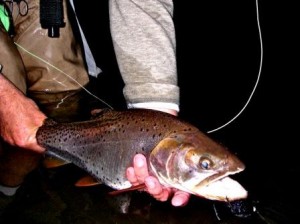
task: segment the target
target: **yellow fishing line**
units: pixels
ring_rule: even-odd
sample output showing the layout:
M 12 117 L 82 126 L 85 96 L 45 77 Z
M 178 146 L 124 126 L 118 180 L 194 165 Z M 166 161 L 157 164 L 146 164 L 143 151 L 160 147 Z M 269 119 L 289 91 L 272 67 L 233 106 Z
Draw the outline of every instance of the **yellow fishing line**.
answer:
M 43 62 L 51 67 L 56 70 L 63 74 L 67 77 L 74 81 L 76 83 L 89 94 L 97 99 L 101 102 L 108 106 L 109 108 L 113 109 L 113 107 L 92 93 L 72 77 L 66 73 L 62 70 L 55 66 L 50 63 L 42 58 L 29 51 L 22 46 L 15 42 L 14 43 L 15 45 L 28 54 L 37 59 Z
M 254 86 L 248 99 L 245 104 L 242 108 L 234 117 L 224 124 L 216 128 L 209 131 L 207 131 L 207 133 L 211 133 L 219 130 L 230 124 L 232 122 L 243 112 L 248 105 L 256 89 L 260 79 L 262 67 L 263 55 L 263 45 L 261 32 L 259 16 L 258 1 L 259 0 L 256 0 L 256 18 L 258 29 L 259 38 L 260 42 L 260 53 L 261 51 L 260 58 L 260 62 L 259 69 L 256 82 Z

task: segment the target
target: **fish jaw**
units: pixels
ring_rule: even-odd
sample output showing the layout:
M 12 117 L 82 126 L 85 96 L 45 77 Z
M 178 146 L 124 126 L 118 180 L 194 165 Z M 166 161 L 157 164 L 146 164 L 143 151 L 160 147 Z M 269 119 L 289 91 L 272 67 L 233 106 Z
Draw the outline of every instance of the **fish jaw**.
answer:
M 231 201 L 247 197 L 247 191 L 236 181 L 227 176 L 242 172 L 245 168 L 244 164 L 234 155 L 225 148 L 215 142 L 200 132 L 194 132 L 192 133 L 180 133 L 172 134 L 160 141 L 151 153 L 149 157 L 149 163 L 151 170 L 157 177 L 162 184 L 168 187 L 172 187 L 210 200 L 227 201 Z
M 248 194 L 248 193 L 241 184 L 231 178 L 227 176 L 211 183 L 203 187 L 197 188 L 194 189 L 192 193 L 201 197 L 203 197 L 211 200 L 224 201 L 233 201 L 247 198 Z

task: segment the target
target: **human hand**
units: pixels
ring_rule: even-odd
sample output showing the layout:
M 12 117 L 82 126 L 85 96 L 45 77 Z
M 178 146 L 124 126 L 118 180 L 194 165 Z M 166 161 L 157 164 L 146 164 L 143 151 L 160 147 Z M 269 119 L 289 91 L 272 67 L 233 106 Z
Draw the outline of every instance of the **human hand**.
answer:
M 32 150 L 38 152 L 42 152 L 45 150 L 37 144 L 36 135 L 37 130 L 43 123 L 46 117 L 39 109 L 37 105 L 32 100 L 28 98 L 11 83 L 7 79 L 0 75 L 0 130 L 0 134 L 4 141 L 5 141 L 11 145 L 23 148 Z
M 144 183 L 145 183 L 146 187 L 147 187 L 146 191 L 150 194 L 156 199 L 160 201 L 167 201 L 172 195 L 172 199 L 171 202 L 173 206 L 183 206 L 187 204 L 190 197 L 190 194 L 187 193 L 176 189 L 170 188 L 165 187 L 161 185 L 156 177 L 152 176 L 149 175 L 147 163 L 145 156 L 141 154 L 136 154 L 134 157 L 133 163 L 133 167 L 131 167 L 127 168 L 127 173 L 126 171 L 127 178 L 131 183 L 134 186 Z

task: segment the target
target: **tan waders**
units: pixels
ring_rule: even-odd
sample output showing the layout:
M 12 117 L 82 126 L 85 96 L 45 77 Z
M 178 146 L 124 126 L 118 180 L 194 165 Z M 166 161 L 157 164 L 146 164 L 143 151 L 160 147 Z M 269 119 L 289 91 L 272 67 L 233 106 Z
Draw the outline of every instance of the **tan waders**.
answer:
M 75 97 L 82 87 L 79 86 L 85 86 L 89 80 L 79 43 L 75 40 L 73 32 L 70 25 L 67 12 L 66 1 L 64 0 L 64 17 L 65 27 L 59 29 L 60 33 L 59 38 L 52 38 L 48 37 L 48 30 L 41 28 L 39 13 L 39 0 L 27 0 L 28 8 L 27 12 L 25 6 L 16 2 L 7 4 L 12 8 L 12 17 L 15 33 L 14 37 L 10 37 L 2 25 L 0 25 L 0 62 L 3 66 L 2 73 L 18 87 L 22 91 L 35 101 L 46 114 L 47 116 L 59 119 L 62 115 L 62 120 L 66 120 L 66 117 L 73 117 L 72 113 L 77 114 L 79 104 Z M 0 145 L 0 184 L 13 187 L 20 185 L 27 174 L 37 167 L 40 159 L 41 155 L 30 152 L 27 150 L 20 150 L 16 148 L 9 147 L 5 144 Z M 23 10 L 22 15 L 19 10 Z M 24 15 L 24 11 L 28 14 Z

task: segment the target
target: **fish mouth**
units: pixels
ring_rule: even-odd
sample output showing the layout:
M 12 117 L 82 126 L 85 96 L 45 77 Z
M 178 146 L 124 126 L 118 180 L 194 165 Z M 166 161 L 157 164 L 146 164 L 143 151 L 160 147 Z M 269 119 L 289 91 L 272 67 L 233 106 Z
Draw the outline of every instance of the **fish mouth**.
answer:
M 248 194 L 248 193 L 241 184 L 231 178 L 227 176 L 225 177 L 217 180 L 210 183 L 205 186 L 202 186 L 194 190 L 195 194 L 202 197 L 213 200 L 224 201 L 233 201 L 247 198 Z
M 216 173 L 216 174 L 206 178 L 196 185 L 194 189 L 192 190 L 194 194 L 208 199 L 222 201 L 232 201 L 247 198 L 248 194 L 248 193 L 241 184 L 229 177 L 229 175 L 234 174 L 239 172 L 234 172 L 230 174 L 226 173 L 220 174 L 221 173 Z

